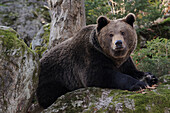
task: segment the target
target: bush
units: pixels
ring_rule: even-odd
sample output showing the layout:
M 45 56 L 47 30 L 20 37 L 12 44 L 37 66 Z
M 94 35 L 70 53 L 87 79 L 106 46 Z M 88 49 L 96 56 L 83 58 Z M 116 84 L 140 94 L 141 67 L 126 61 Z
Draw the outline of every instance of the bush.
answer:
M 140 50 L 133 53 L 132 56 L 133 60 L 134 60 L 136 65 L 138 69 L 146 72 L 150 72 L 159 77 L 166 74 L 170 73 L 170 55 L 170 39 L 161 38 L 157 38 L 150 41 L 147 41 L 147 45 L 146 43 L 147 48 L 140 49 Z
M 146 0 L 85 0 L 86 16 L 87 24 L 92 24 L 96 23 L 97 16 L 104 15 L 110 18 L 111 19 L 115 18 L 115 19 L 124 17 L 129 13 L 134 13 L 136 16 L 136 23 L 139 28 L 143 28 L 144 27 L 149 26 L 154 23 L 155 20 L 162 17 L 163 15 L 163 11 L 162 11 L 164 7 L 161 3 L 161 0 L 151 1 L 153 2 Z
M 111 12 L 111 7 L 109 5 L 107 0 L 85 0 L 86 16 L 86 21 L 87 25 L 91 24 L 95 24 L 97 19 L 100 15 L 104 15 L 110 18 L 114 17 L 113 16 Z

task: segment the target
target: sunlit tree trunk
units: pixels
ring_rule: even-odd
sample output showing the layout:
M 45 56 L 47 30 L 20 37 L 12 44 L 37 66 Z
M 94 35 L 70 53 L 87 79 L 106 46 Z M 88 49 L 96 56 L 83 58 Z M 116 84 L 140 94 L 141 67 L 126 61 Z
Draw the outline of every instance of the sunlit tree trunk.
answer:
M 71 37 L 77 32 L 84 26 L 86 25 L 85 16 L 84 0 L 48 0 L 49 8 L 50 8 L 51 20 L 51 28 L 49 44 L 49 48 L 51 48 L 55 46 L 57 44 L 66 39 Z

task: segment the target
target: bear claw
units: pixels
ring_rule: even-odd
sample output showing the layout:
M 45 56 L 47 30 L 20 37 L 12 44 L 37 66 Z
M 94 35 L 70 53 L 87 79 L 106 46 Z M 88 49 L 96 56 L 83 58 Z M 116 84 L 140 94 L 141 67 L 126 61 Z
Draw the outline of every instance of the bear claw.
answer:
M 141 81 L 140 81 L 135 84 L 136 85 L 131 86 L 130 91 L 134 91 L 144 89 L 146 89 L 147 85 L 147 84 Z
M 157 77 L 148 72 L 146 72 L 145 75 L 145 80 L 148 85 L 151 86 L 158 83 L 158 81 Z

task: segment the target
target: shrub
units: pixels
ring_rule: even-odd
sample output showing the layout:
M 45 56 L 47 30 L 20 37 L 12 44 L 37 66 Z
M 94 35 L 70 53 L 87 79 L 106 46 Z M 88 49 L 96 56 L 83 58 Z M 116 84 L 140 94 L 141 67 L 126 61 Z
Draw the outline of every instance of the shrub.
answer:
M 161 38 L 157 38 L 150 41 L 147 41 L 147 45 L 146 43 L 147 48 L 140 49 L 140 50 L 133 53 L 132 56 L 133 60 L 134 60 L 136 65 L 138 69 L 146 72 L 150 72 L 159 77 L 162 75 L 164 75 L 170 73 L 170 55 L 170 39 Z
M 112 12 L 111 14 L 111 9 L 110 5 L 109 5 L 107 0 L 85 0 L 85 4 L 86 12 L 85 11 L 86 15 L 86 21 L 87 25 L 91 24 L 95 24 L 97 19 L 100 15 L 104 15 L 110 18 L 114 17 L 113 16 Z
M 162 4 L 161 0 L 151 1 L 153 2 L 146 0 L 85 0 L 86 16 L 87 24 L 92 24 L 96 23 L 97 16 L 104 15 L 110 18 L 110 19 L 115 18 L 120 18 L 124 17 L 129 13 L 133 13 L 137 16 L 136 21 L 137 19 L 136 23 L 139 28 L 141 28 L 149 26 L 153 24 L 155 20 L 162 17 L 163 15 L 163 11 L 162 11 L 164 7 Z

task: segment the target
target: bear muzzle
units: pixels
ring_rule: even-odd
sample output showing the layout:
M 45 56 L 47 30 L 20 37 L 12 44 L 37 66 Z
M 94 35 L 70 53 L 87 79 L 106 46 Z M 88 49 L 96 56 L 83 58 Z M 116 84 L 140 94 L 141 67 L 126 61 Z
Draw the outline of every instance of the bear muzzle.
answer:
M 120 51 L 125 49 L 125 46 L 122 40 L 117 40 L 113 42 L 112 45 L 112 49 L 116 51 Z
M 123 49 L 123 44 L 122 40 L 116 40 L 115 43 L 115 49 Z

